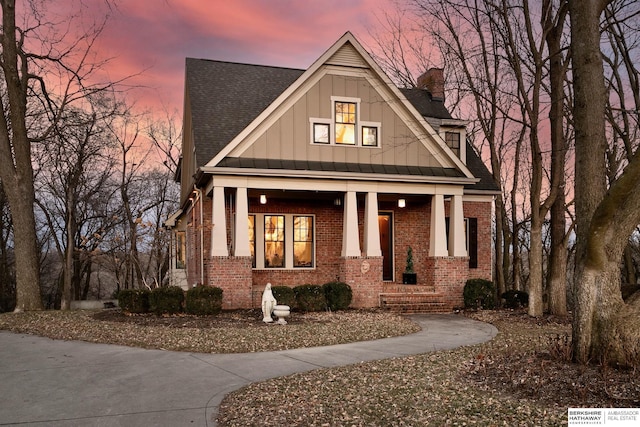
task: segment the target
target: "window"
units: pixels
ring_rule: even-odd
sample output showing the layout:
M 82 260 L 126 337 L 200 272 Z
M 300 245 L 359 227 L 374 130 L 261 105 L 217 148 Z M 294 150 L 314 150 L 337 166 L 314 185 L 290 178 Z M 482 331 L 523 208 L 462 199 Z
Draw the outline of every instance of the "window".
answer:
M 313 123 L 313 142 L 320 144 L 330 144 L 329 134 L 330 136 L 330 124 L 326 123 Z
M 248 233 L 249 237 L 249 241 L 250 251 L 252 259 L 252 267 L 255 268 L 256 266 L 256 254 L 255 250 L 256 248 L 255 244 L 256 244 L 255 221 L 255 215 L 248 215 L 248 223 L 249 231 Z
M 469 268 L 478 268 L 478 233 L 477 218 L 465 218 L 464 221 L 466 241 L 466 248 L 469 259 Z M 449 239 L 450 218 L 446 216 L 445 221 L 447 243 Z
M 315 219 L 314 215 L 272 214 L 257 214 L 250 214 L 248 222 L 250 245 L 253 264 L 253 268 L 260 269 L 302 269 L 315 268 L 315 234 L 314 223 Z
M 445 141 L 448 147 L 451 148 L 454 153 L 459 157 L 460 157 L 460 134 L 457 132 L 445 132 Z
M 176 243 L 175 241 L 176 246 L 175 250 L 176 256 L 176 269 L 182 269 L 186 268 L 186 235 L 184 231 L 180 231 L 176 233 Z
M 362 146 L 372 146 L 374 147 L 378 145 L 378 128 L 371 126 L 362 126 Z
M 280 215 L 276 216 L 266 215 L 264 217 L 264 240 L 265 244 L 264 249 L 264 264 L 265 268 L 281 268 L 285 266 L 285 249 L 284 216 Z
M 294 253 L 293 264 L 294 268 L 307 267 L 313 267 L 313 217 L 309 216 L 293 216 L 294 227 Z
M 341 144 L 356 145 L 356 103 L 348 102 L 335 102 L 335 144 Z
M 467 232 L 467 248 L 469 259 L 469 268 L 478 268 L 478 225 L 477 218 L 466 218 L 465 221 Z
M 311 140 L 312 144 L 320 144 L 375 148 L 380 146 L 380 134 L 381 123 L 361 120 L 360 99 L 347 97 L 331 97 L 331 118 L 310 118 Z

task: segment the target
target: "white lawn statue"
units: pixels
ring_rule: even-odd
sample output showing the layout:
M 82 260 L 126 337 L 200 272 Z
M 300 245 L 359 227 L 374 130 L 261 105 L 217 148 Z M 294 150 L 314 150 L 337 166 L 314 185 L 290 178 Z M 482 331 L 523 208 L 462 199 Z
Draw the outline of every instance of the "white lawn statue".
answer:
M 271 283 L 267 283 L 262 298 L 262 302 L 263 322 L 268 323 L 273 322 L 272 313 L 277 303 L 271 289 Z

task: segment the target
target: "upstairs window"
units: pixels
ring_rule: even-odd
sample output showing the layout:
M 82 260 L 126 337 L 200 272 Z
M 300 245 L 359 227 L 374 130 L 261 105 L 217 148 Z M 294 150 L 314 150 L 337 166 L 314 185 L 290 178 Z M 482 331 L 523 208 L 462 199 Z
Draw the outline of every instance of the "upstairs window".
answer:
M 456 132 L 445 132 L 445 141 L 448 147 L 455 153 L 457 157 L 460 157 L 460 133 Z
M 361 111 L 360 106 L 361 100 L 358 98 L 336 97 L 331 97 L 331 118 L 310 118 L 311 136 L 311 142 L 314 144 L 321 144 L 375 148 L 380 146 L 381 128 L 381 123 L 361 120 Z
M 356 145 L 356 103 L 346 102 L 335 102 L 335 143 L 339 144 Z

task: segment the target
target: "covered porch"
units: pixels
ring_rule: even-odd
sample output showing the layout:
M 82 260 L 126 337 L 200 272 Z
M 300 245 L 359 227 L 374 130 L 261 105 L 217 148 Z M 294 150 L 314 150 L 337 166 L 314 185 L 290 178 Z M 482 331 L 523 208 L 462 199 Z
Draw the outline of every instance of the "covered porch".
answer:
M 211 235 L 208 243 L 210 259 L 207 266 L 207 284 L 221 287 L 224 291 L 225 308 L 245 308 L 259 306 L 261 293 L 265 284 L 294 286 L 306 283 L 322 284 L 328 281 L 341 280 L 353 288 L 353 307 L 381 307 L 398 308 L 392 304 L 406 304 L 419 298 L 433 300 L 432 308 L 447 312 L 462 303 L 462 288 L 469 272 L 462 198 L 463 186 L 444 183 L 409 183 L 361 182 L 325 179 L 320 180 L 227 176 L 215 176 L 204 193 L 210 195 Z M 313 218 L 313 260 L 310 265 L 298 266 L 291 261 L 293 255 L 287 252 L 281 266 L 273 267 L 260 260 L 265 257 L 264 236 L 258 228 L 263 224 L 258 220 L 253 229 L 241 218 L 283 216 L 284 234 L 292 235 L 294 231 L 287 223 L 287 215 L 306 214 Z M 417 285 L 401 286 L 408 245 L 412 247 L 416 258 Z

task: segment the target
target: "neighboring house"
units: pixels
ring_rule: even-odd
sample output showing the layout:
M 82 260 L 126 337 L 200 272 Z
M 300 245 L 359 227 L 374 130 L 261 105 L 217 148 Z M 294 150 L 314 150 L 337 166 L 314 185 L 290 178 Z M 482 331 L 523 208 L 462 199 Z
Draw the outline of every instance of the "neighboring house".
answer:
M 306 70 L 302 70 L 187 58 L 182 157 L 176 177 L 181 182 L 181 209 L 166 222 L 175 232 L 171 282 L 187 288 L 200 284 L 222 287 L 224 309 L 259 307 L 264 284 L 282 285 L 321 284 L 338 279 L 352 286 L 354 307 L 385 306 L 424 311 L 447 311 L 462 304 L 463 285 L 468 278 L 492 278 L 492 205 L 496 188 L 487 169 L 466 140 L 465 122 L 452 118 L 444 106 L 444 81 L 441 69 L 431 69 L 418 80 L 424 88 L 398 89 L 349 31 Z M 408 247 L 412 248 L 417 285 L 402 285 Z

